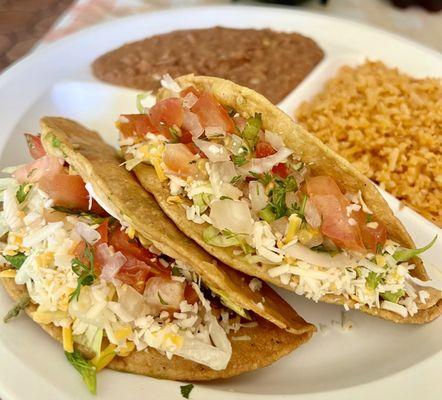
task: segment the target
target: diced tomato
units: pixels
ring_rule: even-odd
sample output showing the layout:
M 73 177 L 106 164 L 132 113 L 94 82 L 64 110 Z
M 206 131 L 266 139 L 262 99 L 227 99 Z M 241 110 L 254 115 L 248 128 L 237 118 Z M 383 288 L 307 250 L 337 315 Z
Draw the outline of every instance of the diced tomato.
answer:
M 13 177 L 20 183 L 28 182 L 29 183 L 33 183 L 37 182 L 44 176 L 51 176 L 65 172 L 63 166 L 59 159 L 55 157 L 46 155 L 28 164 L 23 166 L 18 169 L 13 173 Z
M 284 179 L 289 175 L 289 170 L 286 163 L 279 163 L 272 168 L 272 172 L 280 177 Z
M 184 89 L 180 92 L 180 97 L 184 98 L 188 93 L 192 93 L 197 97 L 198 97 L 202 94 L 193 86 L 190 86 Z
M 31 156 L 35 159 L 38 159 L 46 155 L 46 151 L 43 147 L 40 136 L 25 133 L 25 136 Z
M 206 92 L 203 92 L 196 103 L 192 106 L 191 111 L 198 115 L 201 124 L 203 128 L 210 127 L 218 127 L 230 133 L 234 133 L 235 129 L 234 123 L 232 119 L 222 105 L 210 94 Z
M 130 256 L 144 262 L 145 263 L 152 268 L 152 273 L 156 275 L 170 276 L 170 269 L 163 266 L 160 262 L 157 255 L 154 254 L 134 240 L 131 240 L 126 233 L 119 228 L 117 228 L 110 234 L 109 244 L 113 246 L 116 251 L 121 251 L 126 257 Z
M 150 113 L 151 120 L 155 127 L 158 129 L 165 124 L 169 127 L 178 126 L 176 127 L 181 127 L 183 122 L 184 112 L 182 104 L 182 100 L 178 98 L 167 98 L 157 103 L 151 108 Z
M 188 304 L 195 304 L 198 300 L 199 299 L 197 294 L 196 292 L 190 284 L 186 284 L 186 286 L 184 292 L 184 297 Z
M 345 197 L 336 183 L 333 178 L 326 176 L 318 176 L 316 177 L 308 178 L 306 184 L 306 188 L 309 198 L 317 208 L 322 217 L 321 233 L 328 237 L 338 246 L 347 249 L 364 253 L 365 249 L 358 224 L 354 225 L 350 224 L 346 208 L 350 203 Z
M 53 175 L 43 176 L 38 183 L 39 188 L 47 194 L 53 200 L 55 205 L 78 210 L 88 210 L 89 200 L 89 195 L 85 187 L 84 182 L 80 176 L 76 175 L 69 175 L 65 173 Z
M 123 137 L 126 138 L 137 136 L 144 139 L 144 135 L 149 132 L 154 133 L 160 133 L 158 129 L 152 122 L 150 116 L 146 114 L 129 114 L 125 115 L 121 115 L 120 120 L 115 123 L 120 132 Z M 169 139 L 170 136 L 167 129 L 162 129 L 161 133 L 166 135 Z M 122 120 L 126 121 L 128 122 L 122 122 Z
M 168 143 L 165 147 L 165 150 L 163 154 L 163 160 L 168 169 L 178 175 L 186 177 L 196 175 L 197 169 L 194 163 L 192 163 L 195 159 L 195 157 L 191 150 L 184 144 L 181 143 L 173 144 Z
M 358 223 L 362 238 L 362 240 L 366 248 L 372 252 L 376 252 L 377 244 L 384 245 L 387 239 L 387 231 L 385 226 L 380 222 L 376 220 L 372 220 L 377 224 L 376 228 L 372 228 L 367 225 L 367 214 L 361 210 L 357 212 L 353 211 L 352 214 L 352 218 L 356 220 Z
M 276 153 L 276 151 L 272 146 L 271 144 L 265 141 L 259 141 L 256 146 L 255 151 L 255 157 L 258 158 L 262 158 L 267 157 Z
M 185 144 L 189 144 L 192 143 L 192 139 L 193 139 L 192 135 L 189 131 L 182 129 L 181 132 L 180 142 Z
M 152 268 L 144 262 L 130 255 L 123 253 L 127 259 L 126 263 L 121 267 L 116 277 L 124 283 L 131 286 L 137 290 L 138 292 L 143 293 L 147 282 L 150 278 L 154 276 L 152 272 Z
M 107 244 L 108 242 L 108 235 L 109 223 L 109 219 L 107 218 L 105 218 L 101 224 L 96 228 L 96 231 L 100 234 L 100 238 L 94 245 L 94 247 L 98 247 L 99 245 L 103 243 Z

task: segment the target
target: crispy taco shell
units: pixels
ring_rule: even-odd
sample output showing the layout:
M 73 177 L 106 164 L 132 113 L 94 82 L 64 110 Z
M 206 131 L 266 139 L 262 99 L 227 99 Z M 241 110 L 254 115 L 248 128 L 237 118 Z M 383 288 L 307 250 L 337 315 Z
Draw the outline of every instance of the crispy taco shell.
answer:
M 237 306 L 249 311 L 257 326 L 248 328 L 242 327 L 238 332 L 229 334 L 229 338 L 236 336 L 249 336 L 251 340 L 231 340 L 232 348 L 232 356 L 226 369 L 217 371 L 175 355 L 171 361 L 154 349 L 132 353 L 126 357 L 117 357 L 109 364 L 109 368 L 121 371 L 146 375 L 159 378 L 196 381 L 230 377 L 268 365 L 289 353 L 305 342 L 309 340 L 315 330 L 314 326 L 304 321 L 287 303 L 265 284 L 259 292 L 252 292 L 248 286 L 249 278 L 216 261 L 178 230 L 158 206 L 154 199 L 143 189 L 132 175 L 120 166 L 121 160 L 114 149 L 103 142 L 97 133 L 89 130 L 73 121 L 61 118 L 46 117 L 41 120 L 42 142 L 47 152 L 63 158 L 81 175 L 84 180 L 92 185 L 95 193 L 109 205 L 118 216 L 135 229 L 141 241 L 150 241 L 166 255 L 187 263 L 189 267 L 200 275 L 204 284 L 214 292 L 228 296 L 229 300 Z M 11 298 L 17 301 L 26 293 L 26 287 L 15 283 L 14 279 L 2 278 L 1 280 Z M 57 340 L 61 342 L 61 328 L 50 325 L 41 325 L 44 330 Z M 25 311 L 31 316 L 38 306 L 30 304 Z M 81 346 L 77 347 L 87 356 L 92 356 Z
M 287 147 L 294 151 L 304 162 L 308 163 L 314 174 L 332 176 L 340 187 L 355 193 L 360 190 L 366 203 L 378 220 L 386 226 L 389 236 L 403 246 L 411 248 L 415 246 L 410 236 L 401 223 L 394 215 L 388 205 L 372 182 L 349 163 L 296 123 L 287 115 L 262 96 L 252 90 L 220 78 L 186 75 L 175 80 L 184 88 L 193 85 L 198 89 L 209 92 L 223 105 L 232 107 L 243 117 L 248 118 L 258 113 L 262 114 L 263 128 L 281 135 Z M 133 169 L 143 187 L 153 195 L 162 209 L 175 223 L 181 231 L 194 240 L 209 253 L 224 263 L 242 272 L 292 291 L 296 290 L 288 285 L 282 284 L 279 278 L 271 278 L 266 271 L 272 266 L 251 264 L 242 257 L 234 254 L 233 247 L 217 247 L 206 243 L 203 239 L 203 232 L 208 224 L 196 224 L 186 218 L 185 211 L 181 205 L 168 202 L 169 190 L 167 183 L 160 183 L 153 167 L 145 164 L 139 164 Z M 432 288 L 426 288 L 430 295 L 426 304 L 418 303 L 419 310 L 417 314 L 405 318 L 387 310 L 361 305 L 360 310 L 366 313 L 399 323 L 425 323 L 431 321 L 442 313 L 442 293 Z M 346 304 L 351 308 L 355 308 L 356 302 L 339 295 L 327 295 L 322 297 L 321 301 L 336 304 Z M 420 259 L 416 258 L 412 261 L 417 265 L 412 275 L 422 280 L 427 280 L 428 276 Z M 163 89 L 158 94 L 159 100 L 169 96 L 168 91 Z
M 289 333 L 285 330 L 279 329 L 264 319 L 257 317 L 258 326 L 253 328 L 241 328 L 236 334 L 230 334 L 229 338 L 244 335 L 250 336 L 251 340 L 232 341 L 232 356 L 226 369 L 217 371 L 175 355 L 171 360 L 154 349 L 150 348 L 140 352 L 134 352 L 126 357 L 115 357 L 107 367 L 111 369 L 164 379 L 187 381 L 201 381 L 231 377 L 246 372 L 264 367 L 284 356 L 308 340 L 311 336 L 312 332 L 296 335 Z M 24 285 L 17 285 L 12 278 L 0 278 L 8 294 L 15 302 L 28 292 Z M 43 330 L 56 340 L 62 342 L 62 329 L 52 324 L 40 324 Z M 33 312 L 37 309 L 37 305 L 31 304 L 26 309 L 27 314 L 32 318 Z M 76 346 L 87 358 L 93 356 L 87 349 L 80 345 Z M 7 268 L 0 266 L 0 271 Z

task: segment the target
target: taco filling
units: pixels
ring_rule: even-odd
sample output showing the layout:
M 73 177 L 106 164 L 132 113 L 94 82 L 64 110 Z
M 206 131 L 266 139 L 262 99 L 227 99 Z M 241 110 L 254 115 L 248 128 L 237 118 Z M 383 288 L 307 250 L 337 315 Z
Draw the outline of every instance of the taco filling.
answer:
M 386 227 L 376 217 L 365 203 L 362 194 L 343 191 L 332 176 L 314 174 L 306 163 L 285 144 L 281 136 L 264 128 L 261 113 L 245 118 L 235 109 L 225 107 L 210 93 L 191 86 L 183 89 L 175 81 L 165 78 L 162 82 L 169 94 L 150 108 L 139 107 L 140 115 L 121 115 L 116 124 L 120 132 L 120 145 L 124 148 L 127 169 L 131 170 L 143 162 L 154 167 L 159 181 L 170 190 L 167 202 L 181 204 L 188 220 L 204 226 L 203 239 L 206 244 L 218 247 L 232 247 L 234 256 L 243 257 L 251 264 L 270 266 L 266 270 L 269 277 L 278 278 L 284 286 L 288 286 L 297 293 L 317 301 L 328 294 L 341 295 L 356 302 L 355 309 L 364 306 L 381 308 L 406 317 L 418 313 L 418 304 L 424 304 L 429 297 L 429 292 L 414 285 L 410 272 L 416 267 L 410 260 L 431 246 L 434 240 L 423 249 L 406 249 L 389 237 Z
M 1 248 L 2 262 L 8 267 L 0 273 L 0 277 L 14 279 L 16 284 L 25 285 L 29 296 L 14 311 L 15 315 L 30 302 L 38 306 L 32 317 L 37 323 L 54 325 L 62 328 L 63 346 L 68 358 L 81 373 L 90 390 L 95 393 L 95 373 L 105 367 L 115 356 L 124 357 L 135 351 L 154 348 L 171 359 L 175 354 L 218 371 L 227 367 L 232 353 L 232 347 L 227 335 L 240 329 L 256 326 L 245 310 L 237 306 L 234 312 L 223 305 L 223 301 L 202 284 L 199 276 L 184 263 L 170 258 L 145 241 L 134 236 L 134 230 L 121 224 L 104 210 L 89 194 L 81 177 L 61 159 L 47 154 L 38 136 L 26 135 L 34 162 L 14 169 L 11 177 L 0 179 L 3 210 L 0 214 L 1 235 L 7 237 Z M 83 345 L 94 357 L 90 360 L 85 359 L 73 346 Z

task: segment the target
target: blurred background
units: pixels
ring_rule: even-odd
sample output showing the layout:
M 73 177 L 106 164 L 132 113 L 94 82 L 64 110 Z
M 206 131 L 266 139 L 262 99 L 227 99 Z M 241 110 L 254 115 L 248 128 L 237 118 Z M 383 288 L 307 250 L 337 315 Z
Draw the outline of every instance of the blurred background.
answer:
M 0 0 L 0 71 L 37 47 L 46 45 L 65 36 L 89 26 L 124 16 L 170 8 L 222 4 L 264 4 L 268 6 L 285 6 L 344 18 L 364 23 L 397 33 L 442 52 L 442 0 L 273 0 L 249 1 L 233 0 Z

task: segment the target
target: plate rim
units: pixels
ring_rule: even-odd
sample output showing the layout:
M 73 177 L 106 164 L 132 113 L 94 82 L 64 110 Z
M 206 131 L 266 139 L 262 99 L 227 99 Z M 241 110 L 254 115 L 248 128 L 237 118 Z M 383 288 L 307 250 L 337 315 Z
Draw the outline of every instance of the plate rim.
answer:
M 280 12 L 290 12 L 301 16 L 305 15 L 311 18 L 317 18 L 352 25 L 357 28 L 388 36 L 392 39 L 405 43 L 425 52 L 437 57 L 442 61 L 442 54 L 432 48 L 418 43 L 413 40 L 371 25 L 334 16 L 330 16 L 311 11 L 294 9 L 282 6 L 246 5 L 216 5 L 176 8 L 142 13 L 104 22 L 88 27 L 35 50 L 24 58 L 7 67 L 0 75 L 0 88 L 9 81 L 14 79 L 14 75 L 19 74 L 21 69 L 25 69 L 37 59 L 56 51 L 67 43 L 85 38 L 93 35 L 94 31 L 98 32 L 109 27 L 127 24 L 132 20 L 142 20 L 148 18 L 154 18 L 158 16 L 173 15 L 180 13 L 218 10 L 222 11 L 233 9 L 239 12 L 247 11 L 251 9 L 255 11 Z M 353 395 L 358 394 L 357 389 L 366 387 L 375 383 L 380 384 L 414 369 L 434 364 L 437 358 L 442 359 L 442 350 L 416 364 L 377 380 L 343 388 L 310 393 L 294 394 L 257 394 L 233 392 L 232 397 L 247 399 L 252 397 L 269 398 L 312 398 L 321 397 L 326 393 L 333 397 L 345 394 Z M 229 396 L 228 392 L 205 386 L 201 392 L 201 397 L 206 392 L 213 395 Z M 12 393 L 11 389 L 0 380 L 0 389 L 5 388 L 5 393 Z M 15 356 L 6 349 L 10 356 Z M 18 360 L 21 364 L 23 360 Z

